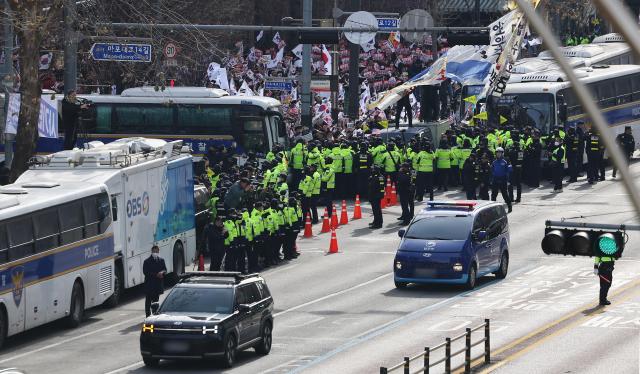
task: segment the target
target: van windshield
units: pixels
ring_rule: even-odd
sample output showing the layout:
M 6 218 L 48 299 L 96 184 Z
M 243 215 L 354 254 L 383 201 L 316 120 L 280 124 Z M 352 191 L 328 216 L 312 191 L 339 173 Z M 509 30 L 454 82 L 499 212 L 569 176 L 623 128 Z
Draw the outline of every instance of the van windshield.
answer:
M 404 237 L 408 239 L 435 240 L 466 240 L 470 233 L 473 221 L 472 217 L 466 216 L 429 216 L 417 219 L 409 227 Z

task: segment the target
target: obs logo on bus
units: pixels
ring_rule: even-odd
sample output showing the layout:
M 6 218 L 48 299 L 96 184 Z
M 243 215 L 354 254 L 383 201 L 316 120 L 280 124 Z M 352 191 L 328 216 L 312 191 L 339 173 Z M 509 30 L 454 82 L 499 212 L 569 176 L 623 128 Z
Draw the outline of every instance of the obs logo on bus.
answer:
M 129 218 L 135 217 L 141 215 L 147 216 L 149 212 L 149 206 L 150 202 L 148 193 L 145 191 L 142 195 L 128 200 L 126 208 L 127 214 Z

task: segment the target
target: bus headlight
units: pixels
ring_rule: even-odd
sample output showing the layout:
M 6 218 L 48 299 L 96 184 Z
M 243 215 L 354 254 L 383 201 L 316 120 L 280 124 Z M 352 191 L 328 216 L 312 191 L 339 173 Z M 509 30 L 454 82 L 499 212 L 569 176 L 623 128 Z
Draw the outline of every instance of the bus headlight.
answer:
M 460 263 L 455 263 L 453 266 L 453 271 L 458 272 L 464 271 L 463 270 L 463 265 Z
M 210 327 L 204 326 L 202 327 L 202 331 L 203 335 L 206 335 L 208 333 L 217 334 L 218 332 L 218 325 L 217 325 Z
M 400 261 L 396 261 L 395 267 L 397 268 L 395 269 L 401 270 L 402 268 L 402 263 Z
M 145 332 L 152 333 L 154 332 L 154 325 L 152 324 L 148 324 L 144 323 L 142 328 L 142 332 L 145 333 Z

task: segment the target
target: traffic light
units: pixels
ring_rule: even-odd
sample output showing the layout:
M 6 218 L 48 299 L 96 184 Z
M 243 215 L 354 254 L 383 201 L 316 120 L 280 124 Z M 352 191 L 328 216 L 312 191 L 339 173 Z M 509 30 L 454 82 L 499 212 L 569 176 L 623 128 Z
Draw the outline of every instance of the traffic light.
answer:
M 622 230 L 606 230 L 586 228 L 568 228 L 547 226 L 545 229 L 545 235 L 541 244 L 543 252 L 548 255 L 555 254 L 577 256 L 605 256 L 619 258 L 622 254 L 625 245 L 626 233 Z

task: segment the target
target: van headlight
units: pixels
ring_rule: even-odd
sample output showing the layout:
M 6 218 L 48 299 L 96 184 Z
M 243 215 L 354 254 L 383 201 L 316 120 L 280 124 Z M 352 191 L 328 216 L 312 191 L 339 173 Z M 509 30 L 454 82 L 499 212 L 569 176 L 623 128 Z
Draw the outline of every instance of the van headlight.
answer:
M 400 261 L 396 261 L 395 266 L 396 269 L 401 270 L 402 268 L 402 263 Z
M 218 332 L 218 325 L 217 325 L 209 327 L 205 326 L 202 327 L 202 334 L 205 335 L 208 333 L 215 334 L 219 333 Z
M 153 333 L 154 331 L 154 325 L 152 324 L 148 324 L 144 323 L 142 327 L 142 332 L 145 333 Z
M 463 270 L 463 265 L 460 263 L 455 263 L 452 268 L 453 268 L 453 271 L 458 272 L 464 271 Z

